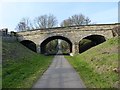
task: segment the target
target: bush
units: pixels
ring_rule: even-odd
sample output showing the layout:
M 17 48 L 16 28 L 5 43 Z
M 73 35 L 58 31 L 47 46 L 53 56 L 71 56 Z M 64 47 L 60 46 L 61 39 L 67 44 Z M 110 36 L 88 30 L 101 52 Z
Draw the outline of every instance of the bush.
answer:
M 112 32 L 113 34 L 113 36 L 120 36 L 120 26 L 116 26 L 118 27 L 113 28 Z

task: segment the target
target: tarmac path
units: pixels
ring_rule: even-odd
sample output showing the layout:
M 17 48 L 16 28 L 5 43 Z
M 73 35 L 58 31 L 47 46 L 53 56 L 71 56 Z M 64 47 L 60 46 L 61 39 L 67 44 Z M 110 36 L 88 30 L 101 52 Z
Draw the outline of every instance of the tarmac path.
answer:
M 38 79 L 38 81 L 34 84 L 32 88 L 85 88 L 85 86 L 81 79 L 80 78 L 80 77 L 76 71 L 74 69 L 64 57 L 63 55 L 56 55 L 54 58 L 53 62 L 52 63 L 48 69 L 46 71 L 40 79 Z M 60 51 L 59 52 L 60 54 Z

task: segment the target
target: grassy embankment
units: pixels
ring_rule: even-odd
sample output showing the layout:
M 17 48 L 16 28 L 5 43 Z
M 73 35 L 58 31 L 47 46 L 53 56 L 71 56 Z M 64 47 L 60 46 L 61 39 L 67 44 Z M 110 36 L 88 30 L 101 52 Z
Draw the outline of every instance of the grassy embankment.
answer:
M 0 35 L 0 89 L 2 89 L 2 56 L 1 58 L 2 54 L 2 39 Z
M 1 67 L 3 67 L 2 80 L 3 80 L 2 83 L 3 88 L 28 88 L 32 87 L 33 83 L 39 78 L 48 67 L 50 64 L 52 60 L 53 56 L 46 56 L 38 54 L 30 50 L 24 46 L 22 45 L 18 42 L 7 42 L 3 41 L 3 45 L 2 50 L 3 50 L 2 54 L 3 58 L 2 57 L 3 62 L 3 66 Z
M 83 54 L 76 55 L 72 57 L 70 56 L 66 56 L 66 57 L 70 63 L 76 70 L 79 74 L 83 80 L 85 84 L 88 88 L 110 88 L 119 87 L 117 86 L 119 81 L 118 77 L 118 73 L 115 72 L 118 66 L 118 37 L 114 37 L 116 38 L 113 38 L 103 43 L 88 50 L 82 53 Z

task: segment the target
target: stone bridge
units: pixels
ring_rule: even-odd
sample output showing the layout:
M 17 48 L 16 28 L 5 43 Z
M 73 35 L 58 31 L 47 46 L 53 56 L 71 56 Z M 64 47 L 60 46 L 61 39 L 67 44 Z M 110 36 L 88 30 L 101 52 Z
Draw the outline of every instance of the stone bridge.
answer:
M 45 51 L 45 45 L 52 40 L 56 39 L 60 39 L 64 40 L 69 43 L 70 47 L 70 52 L 74 54 L 79 53 L 79 47 L 80 49 L 79 43 L 82 39 L 87 38 L 85 39 L 89 39 L 95 42 L 96 42 L 96 44 L 102 43 L 104 41 L 113 37 L 112 29 L 118 26 L 117 22 L 116 24 L 103 24 L 87 25 L 74 26 L 64 27 L 59 27 L 43 29 L 39 29 L 27 31 L 17 32 L 17 36 L 19 41 L 22 43 L 28 44 L 29 45 L 31 44 L 35 46 L 37 48 L 35 48 L 38 53 L 44 53 Z

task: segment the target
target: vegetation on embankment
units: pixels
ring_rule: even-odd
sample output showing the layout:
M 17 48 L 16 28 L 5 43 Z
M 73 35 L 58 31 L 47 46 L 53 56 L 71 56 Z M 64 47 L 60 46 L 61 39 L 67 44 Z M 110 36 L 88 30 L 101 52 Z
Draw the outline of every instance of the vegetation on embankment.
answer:
M 2 75 L 2 81 L 3 79 L 2 84 L 3 88 L 28 88 L 32 87 L 33 83 L 39 78 L 48 67 L 50 64 L 53 58 L 53 56 L 46 56 L 38 54 L 30 50 L 18 42 L 11 42 L 3 41 L 2 46 L 3 46 L 2 49 L 3 50 L 2 55 L 3 59 L 2 57 L 3 64 L 2 69 L 3 67 L 2 72 L 3 70 Z
M 0 90 L 2 89 L 2 39 L 0 35 Z
M 119 79 L 118 74 L 118 37 L 115 37 L 101 44 L 90 49 L 86 51 L 81 54 L 73 56 L 74 57 L 69 56 L 65 56 L 73 67 L 74 67 L 79 74 L 82 79 L 87 87 L 90 88 L 117 88 L 118 86 Z

